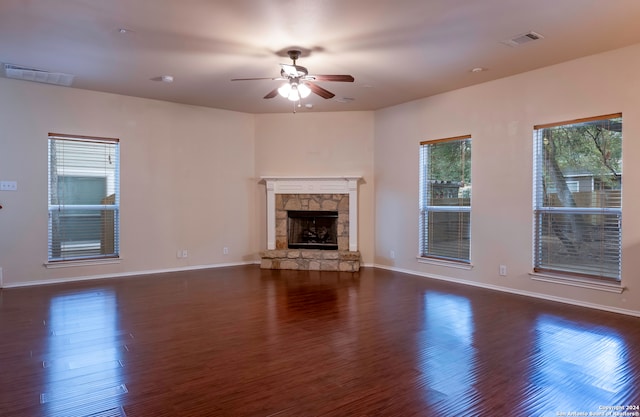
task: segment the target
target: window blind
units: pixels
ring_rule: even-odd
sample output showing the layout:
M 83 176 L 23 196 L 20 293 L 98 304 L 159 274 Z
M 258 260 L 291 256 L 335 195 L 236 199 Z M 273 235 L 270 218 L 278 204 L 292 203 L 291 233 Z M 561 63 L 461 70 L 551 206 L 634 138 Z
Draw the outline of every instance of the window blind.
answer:
M 420 214 L 419 225 L 420 229 L 419 254 L 422 257 L 438 258 L 466 263 L 470 263 L 470 223 L 471 201 L 471 135 L 421 142 L 420 147 L 420 163 L 421 167 L 420 186 Z
M 50 133 L 49 138 L 49 169 L 48 205 L 49 212 L 48 233 L 48 261 L 59 261 L 111 257 L 119 257 L 119 139 L 101 138 L 56 134 Z
M 619 281 L 621 277 L 622 187 L 622 114 L 615 114 L 534 127 L 534 237 L 534 272 L 555 272 L 586 277 Z

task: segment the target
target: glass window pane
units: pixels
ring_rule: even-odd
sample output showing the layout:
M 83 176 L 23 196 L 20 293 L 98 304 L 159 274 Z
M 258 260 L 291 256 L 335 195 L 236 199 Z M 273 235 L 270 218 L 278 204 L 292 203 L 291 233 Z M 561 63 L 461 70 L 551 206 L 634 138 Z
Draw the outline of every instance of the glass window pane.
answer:
M 555 271 L 594 277 L 620 280 L 621 241 L 622 151 L 622 116 L 614 115 L 540 128 L 534 131 L 535 152 L 534 201 L 536 229 L 535 269 Z
M 620 253 L 621 241 L 620 214 L 578 214 L 538 213 L 537 218 L 538 250 L 536 264 L 541 269 L 593 275 L 617 279 L 620 273 Z
M 469 139 L 441 142 L 429 145 L 427 167 L 428 205 L 435 206 L 470 206 L 471 186 L 471 143 Z
M 470 217 L 471 195 L 471 140 L 469 136 L 421 143 L 420 208 L 420 256 L 444 258 L 468 263 L 470 259 L 469 245 L 470 235 L 469 221 Z
M 119 145 L 117 140 L 107 140 L 73 137 L 61 137 L 57 135 L 49 139 L 49 260 L 53 261 L 118 256 L 119 248 Z
M 453 259 L 469 259 L 470 212 L 435 212 L 431 211 L 429 216 L 428 225 L 428 255 Z

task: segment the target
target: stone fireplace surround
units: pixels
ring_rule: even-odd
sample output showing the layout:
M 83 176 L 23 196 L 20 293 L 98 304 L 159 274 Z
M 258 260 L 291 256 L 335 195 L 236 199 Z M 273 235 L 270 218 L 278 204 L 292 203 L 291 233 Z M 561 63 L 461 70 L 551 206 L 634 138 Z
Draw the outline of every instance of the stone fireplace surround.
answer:
M 341 176 L 339 177 L 261 177 L 266 184 L 267 196 L 267 250 L 261 253 L 261 268 L 269 269 L 328 270 L 354 272 L 360 269 L 360 256 L 357 239 L 358 211 L 358 183 L 361 177 L 351 176 Z M 338 250 L 288 249 L 286 225 L 287 221 L 287 210 L 338 210 Z

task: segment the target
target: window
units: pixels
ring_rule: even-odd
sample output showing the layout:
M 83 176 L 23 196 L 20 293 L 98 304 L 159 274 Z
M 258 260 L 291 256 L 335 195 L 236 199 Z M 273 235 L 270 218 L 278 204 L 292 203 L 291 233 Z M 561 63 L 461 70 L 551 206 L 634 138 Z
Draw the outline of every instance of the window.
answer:
M 60 261 L 99 258 L 119 257 L 119 139 L 85 137 L 55 134 L 49 134 L 49 186 L 48 197 L 49 205 L 48 261 Z
M 470 222 L 471 200 L 471 136 L 462 136 L 453 138 L 422 142 L 420 148 L 421 175 L 420 180 L 420 226 L 419 257 L 436 258 L 466 263 L 470 263 Z
M 547 272 L 617 281 L 621 280 L 621 228 L 622 140 L 622 114 L 616 114 L 534 127 L 534 217 L 535 231 L 534 254 L 534 272 Z

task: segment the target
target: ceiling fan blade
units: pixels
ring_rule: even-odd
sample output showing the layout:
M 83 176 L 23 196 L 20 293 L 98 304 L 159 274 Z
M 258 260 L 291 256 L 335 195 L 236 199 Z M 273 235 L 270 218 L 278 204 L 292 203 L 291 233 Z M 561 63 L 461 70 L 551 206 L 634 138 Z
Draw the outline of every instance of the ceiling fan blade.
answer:
M 350 75 L 312 75 L 308 77 L 312 77 L 317 81 L 324 81 L 345 82 L 354 82 L 354 77 Z
M 334 97 L 336 95 L 329 91 L 313 83 L 307 83 L 307 84 L 313 93 L 314 93 L 325 99 L 329 99 Z
M 265 94 L 264 99 L 270 99 L 276 97 L 278 94 L 278 88 L 275 88 L 275 89 L 271 91 L 266 95 Z

